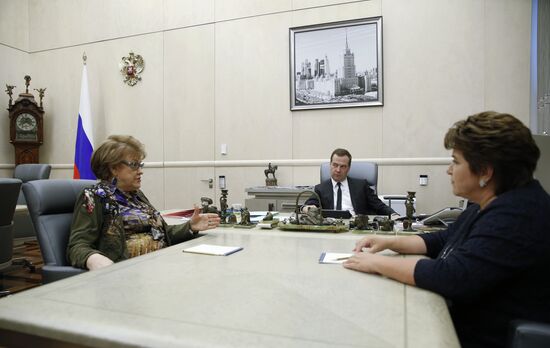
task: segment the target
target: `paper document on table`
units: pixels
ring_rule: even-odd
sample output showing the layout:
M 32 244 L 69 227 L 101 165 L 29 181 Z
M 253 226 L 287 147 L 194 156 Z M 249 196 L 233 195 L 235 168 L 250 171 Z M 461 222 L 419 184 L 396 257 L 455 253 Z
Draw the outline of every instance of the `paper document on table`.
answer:
M 326 264 L 337 264 L 342 263 L 354 254 L 350 253 L 339 253 L 327 252 L 323 252 L 320 257 L 319 259 L 319 263 Z
M 230 246 L 224 246 L 205 244 L 201 244 L 196 246 L 188 248 L 183 250 L 183 252 L 203 254 L 209 255 L 222 256 L 226 256 L 234 253 L 239 251 L 243 249 L 242 247 Z

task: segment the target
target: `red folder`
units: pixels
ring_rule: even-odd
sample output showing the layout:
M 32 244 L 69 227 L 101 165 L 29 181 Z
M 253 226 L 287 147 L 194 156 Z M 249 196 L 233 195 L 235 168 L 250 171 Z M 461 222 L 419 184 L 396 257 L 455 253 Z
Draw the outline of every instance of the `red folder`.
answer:
M 189 218 L 193 215 L 194 209 L 190 209 L 186 210 L 183 210 L 170 213 L 166 214 L 163 214 L 164 217 L 182 217 Z

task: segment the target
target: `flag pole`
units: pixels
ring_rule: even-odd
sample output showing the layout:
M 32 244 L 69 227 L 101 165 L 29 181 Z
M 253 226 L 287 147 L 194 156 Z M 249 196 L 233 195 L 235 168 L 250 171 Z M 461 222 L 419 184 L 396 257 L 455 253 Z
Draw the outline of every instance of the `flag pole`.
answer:
M 92 117 L 91 113 L 89 92 L 86 61 L 87 61 L 87 57 L 84 51 L 82 57 L 83 63 L 82 76 L 79 107 L 75 151 L 75 158 L 73 174 L 73 179 L 96 179 L 95 175 L 92 170 L 90 162 L 93 151 L 93 136 Z

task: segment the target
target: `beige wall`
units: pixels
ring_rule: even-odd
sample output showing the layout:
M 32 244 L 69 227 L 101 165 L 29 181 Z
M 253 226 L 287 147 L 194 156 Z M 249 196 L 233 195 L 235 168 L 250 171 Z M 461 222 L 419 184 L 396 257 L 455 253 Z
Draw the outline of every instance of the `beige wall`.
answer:
M 28 0 L 18 1 L 0 0 L 0 97 L 0 177 L 11 176 L 13 170 L 3 170 L 7 168 L 12 168 L 14 152 L 13 147 L 9 142 L 9 122 L 7 110 L 9 100 L 7 94 L 4 92 L 6 84 L 17 86 L 17 94 L 23 91 L 19 88 L 24 87 L 24 77 L 28 72 L 30 58 L 29 54 L 28 31 L 29 24 L 28 17 Z M 16 99 L 16 95 L 13 98 Z
M 527 0 L 374 0 L 370 1 L 302 0 L 143 0 L 129 1 L 97 0 L 0 0 L 0 82 L 22 86 L 23 76 L 30 72 L 34 88 L 47 87 L 45 100 L 45 143 L 41 148 L 41 161 L 55 164 L 52 177 L 70 177 L 82 66 L 81 53 L 86 50 L 96 144 L 112 133 L 133 134 L 145 143 L 148 153 L 143 189 L 158 208 L 189 207 L 203 195 L 218 199 L 218 188 L 211 189 L 201 180 L 225 175 L 230 194 L 229 202 L 245 202 L 245 187 L 264 184 L 263 170 L 269 161 L 280 164 L 277 173 L 280 186 L 314 184 L 318 182 L 318 163 L 326 158 L 335 147 L 347 147 L 357 159 L 372 159 L 381 161 L 379 191 L 388 194 L 403 194 L 408 190 L 418 191 L 418 212 L 431 212 L 459 201 L 451 194 L 445 166 L 449 153 L 442 147 L 442 136 L 452 123 L 466 115 L 488 109 L 510 112 L 529 124 L 529 54 L 531 2 Z M 289 28 L 298 26 L 383 15 L 384 107 L 332 109 L 290 112 L 289 107 Z M 124 84 L 118 70 L 120 59 L 131 51 L 143 55 L 146 65 L 142 81 L 132 88 Z M 7 174 L 13 159 L 13 149 L 8 140 L 7 111 L 1 106 L 0 169 Z M 418 186 L 418 174 L 428 174 L 430 178 L 428 187 Z M 220 155 L 220 144 L 227 144 L 228 155 Z M 7 95 L 1 99 L 7 107 Z

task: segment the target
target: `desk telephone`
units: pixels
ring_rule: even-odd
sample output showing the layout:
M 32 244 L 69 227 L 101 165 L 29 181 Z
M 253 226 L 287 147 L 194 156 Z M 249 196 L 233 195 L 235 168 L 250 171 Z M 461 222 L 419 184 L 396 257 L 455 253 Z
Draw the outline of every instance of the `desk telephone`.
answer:
M 456 221 L 456 220 L 463 210 L 462 208 L 454 207 L 447 207 L 433 214 L 423 218 L 418 220 L 426 226 L 431 226 L 440 225 L 447 226 L 452 223 Z

